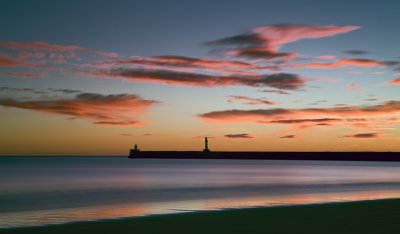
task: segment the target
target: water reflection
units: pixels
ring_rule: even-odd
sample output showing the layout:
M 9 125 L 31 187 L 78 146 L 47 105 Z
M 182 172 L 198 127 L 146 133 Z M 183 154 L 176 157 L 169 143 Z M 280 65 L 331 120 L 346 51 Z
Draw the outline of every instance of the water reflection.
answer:
M 187 211 L 246 207 L 363 200 L 400 197 L 400 164 L 389 162 L 335 162 L 279 161 L 191 160 L 128 160 L 124 158 L 1 158 L 0 168 L 0 227 L 24 226 L 85 220 L 103 219 Z

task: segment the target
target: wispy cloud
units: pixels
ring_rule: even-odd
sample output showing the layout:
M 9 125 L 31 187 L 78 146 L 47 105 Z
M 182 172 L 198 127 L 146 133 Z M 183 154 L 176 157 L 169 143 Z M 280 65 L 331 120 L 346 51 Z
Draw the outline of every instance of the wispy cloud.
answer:
M 32 67 L 33 65 L 33 64 L 26 62 L 17 60 L 10 57 L 6 55 L 2 54 L 0 54 L 0 67 Z
M 19 50 L 34 50 L 55 51 L 63 51 L 61 52 L 70 51 L 74 51 L 85 50 L 85 48 L 79 46 L 73 45 L 64 45 L 50 44 L 42 42 L 28 42 L 8 41 L 0 41 L 0 48 L 6 49 Z
M 245 133 L 241 133 L 239 134 L 229 134 L 223 135 L 227 138 L 255 138 L 249 134 Z
M 347 135 L 341 137 L 350 138 L 357 138 L 364 139 L 379 138 L 380 136 L 380 134 L 378 133 L 357 133 L 359 134 Z
M 360 85 L 355 83 L 350 83 L 352 84 L 349 84 L 345 87 L 349 90 L 354 91 L 360 91 L 364 90 Z
M 290 60 L 298 56 L 294 53 L 287 53 L 277 52 L 284 45 L 305 39 L 312 39 L 329 37 L 359 29 L 361 27 L 355 26 L 341 26 L 329 25 L 325 26 L 311 25 L 287 24 L 282 24 L 280 25 L 264 26 L 255 28 L 248 33 L 240 34 L 208 42 L 205 45 L 221 47 L 221 46 L 227 50 L 229 54 L 247 58 L 259 59 L 263 59 L 267 60 L 281 58 L 285 60 Z
M 275 93 L 285 95 L 290 95 L 290 93 L 286 91 L 280 90 L 271 90 L 265 89 L 267 90 L 263 90 L 262 92 L 269 93 Z
M 124 59 L 116 60 L 115 63 L 118 64 L 141 65 L 156 66 L 166 67 L 170 66 L 173 67 L 196 68 L 218 68 L 241 69 L 266 69 L 266 67 L 260 66 L 253 64 L 240 61 L 209 59 L 196 58 L 180 56 L 155 56 L 153 57 L 146 57 L 131 59 Z
M 232 96 L 229 96 L 228 102 L 234 102 L 235 100 L 244 101 L 244 104 L 251 105 L 276 105 L 277 103 L 262 99 L 252 98 L 244 96 L 230 95 Z
M 148 108 L 154 104 L 158 103 L 157 101 L 141 99 L 139 96 L 130 94 L 120 94 L 106 95 L 90 93 L 79 93 L 72 99 L 37 100 L 22 101 L 11 99 L 0 99 L 0 105 L 6 107 L 10 107 L 33 110 L 41 112 L 71 116 L 73 119 L 78 118 L 93 120 L 94 123 L 100 125 L 108 125 L 119 126 L 117 125 L 139 126 L 143 124 L 144 122 L 134 119 L 132 119 L 132 115 L 141 114 Z
M 385 63 L 376 60 L 366 59 L 354 58 L 356 59 L 348 58 L 341 58 L 343 59 L 338 59 L 332 62 L 316 62 L 301 64 L 290 65 L 289 67 L 292 68 L 306 68 L 325 69 L 333 69 L 347 67 L 381 67 L 386 66 Z
M 74 63 L 85 61 L 95 61 L 106 58 L 110 58 L 115 59 L 119 57 L 119 54 L 114 52 L 107 52 L 91 50 L 77 45 L 69 45 L 51 44 L 43 42 L 32 42 L 10 41 L 0 41 L 0 48 L 3 54 L 0 55 L 0 66 L 17 67 L 25 67 L 38 69 L 53 70 L 61 65 L 77 66 Z
M 374 116 L 385 116 L 396 115 L 400 113 L 400 101 L 390 101 L 379 105 L 363 106 L 340 107 L 322 108 L 289 109 L 280 108 L 270 109 L 240 110 L 229 110 L 215 111 L 202 114 L 198 116 L 204 120 L 223 123 L 232 122 L 242 122 L 267 123 L 273 121 L 282 121 L 282 119 L 288 119 L 292 120 L 301 119 L 302 122 L 306 119 L 331 119 L 331 117 L 352 118 L 355 116 L 364 118 Z
M 31 78 L 36 78 L 47 77 L 47 74 L 45 73 L 32 73 L 28 72 L 24 73 L 14 73 L 8 72 L 6 73 L 0 73 L 0 77 L 14 77 Z
M 296 138 L 296 135 L 284 135 L 286 136 L 282 136 L 279 138 L 286 139 L 292 139 Z
M 112 78 L 124 78 L 133 81 L 151 82 L 162 83 L 172 85 L 179 85 L 196 86 L 209 87 L 222 86 L 241 85 L 255 87 L 271 87 L 279 89 L 292 90 L 297 90 L 303 87 L 306 81 L 298 75 L 286 73 L 278 73 L 267 75 L 232 76 L 224 76 L 212 75 L 190 72 L 185 72 L 166 70 L 152 70 L 129 68 L 117 68 L 109 70 L 101 70 L 89 73 L 88 75 Z
M 318 123 L 337 122 L 344 122 L 342 121 L 351 122 L 359 122 L 366 121 L 366 119 L 359 118 L 355 119 L 348 119 L 330 118 L 321 118 L 317 119 L 289 119 L 275 120 L 267 122 L 264 123 L 268 123 L 285 124 L 310 123 Z
M 390 85 L 400 85 L 400 78 L 397 78 L 393 80 L 387 83 Z
M 343 53 L 353 55 L 361 55 L 370 54 L 371 52 L 363 50 L 347 50 L 343 51 Z

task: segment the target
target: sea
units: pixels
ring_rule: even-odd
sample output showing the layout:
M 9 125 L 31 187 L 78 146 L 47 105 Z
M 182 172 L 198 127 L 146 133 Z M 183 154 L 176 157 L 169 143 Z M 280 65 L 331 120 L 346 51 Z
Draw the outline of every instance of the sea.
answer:
M 379 199 L 400 197 L 400 162 L 368 162 L 310 161 L 246 160 L 177 159 L 129 159 L 125 157 L 0 157 L 0 228 L 4 228 L 45 225 L 81 221 L 91 221 L 184 212 L 191 212 L 252 207 L 285 206 L 307 204 Z

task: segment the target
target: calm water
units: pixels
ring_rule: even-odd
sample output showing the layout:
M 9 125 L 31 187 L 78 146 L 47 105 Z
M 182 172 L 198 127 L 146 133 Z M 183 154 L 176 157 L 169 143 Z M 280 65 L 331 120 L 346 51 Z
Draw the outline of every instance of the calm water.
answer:
M 164 213 L 244 207 L 301 204 L 400 197 L 400 162 L 335 162 L 299 161 L 193 160 L 128 159 L 124 157 L 78 157 L 74 158 L 58 157 L 41 157 L 37 158 L 21 157 L 2 157 L 0 161 L 0 228 L 9 227 L 51 224 L 71 221 L 104 219 Z

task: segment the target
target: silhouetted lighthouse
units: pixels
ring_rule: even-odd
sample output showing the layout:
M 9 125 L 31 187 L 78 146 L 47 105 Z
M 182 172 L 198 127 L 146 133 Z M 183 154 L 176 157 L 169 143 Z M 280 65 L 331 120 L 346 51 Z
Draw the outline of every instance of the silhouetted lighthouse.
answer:
M 204 147 L 203 152 L 210 152 L 210 151 L 208 147 L 208 140 L 206 136 L 205 139 L 205 149 Z

